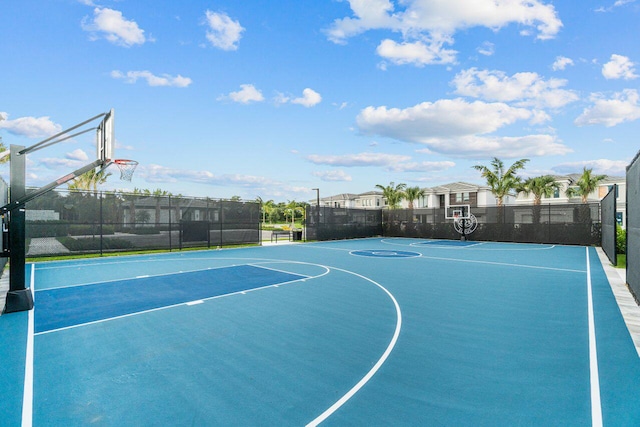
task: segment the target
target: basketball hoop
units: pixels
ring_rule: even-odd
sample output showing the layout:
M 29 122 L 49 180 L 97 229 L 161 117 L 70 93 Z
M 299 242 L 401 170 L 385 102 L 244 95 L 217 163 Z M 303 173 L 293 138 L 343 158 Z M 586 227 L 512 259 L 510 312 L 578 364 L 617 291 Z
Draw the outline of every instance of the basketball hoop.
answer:
M 117 159 L 113 161 L 119 169 L 121 174 L 120 177 L 121 180 L 130 181 L 135 170 L 138 164 L 138 162 L 134 160 L 122 159 Z

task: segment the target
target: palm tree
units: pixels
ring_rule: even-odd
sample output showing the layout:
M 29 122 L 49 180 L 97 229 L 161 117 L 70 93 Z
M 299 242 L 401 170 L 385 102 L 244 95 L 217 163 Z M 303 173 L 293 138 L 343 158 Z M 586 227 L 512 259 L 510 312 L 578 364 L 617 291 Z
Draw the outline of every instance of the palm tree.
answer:
M 291 216 L 291 228 L 292 230 L 295 226 L 295 218 L 297 213 L 301 213 L 301 215 L 304 211 L 300 204 L 294 200 L 291 200 L 285 207 L 285 219 L 286 221 L 286 216 L 288 212 Z
M 551 197 L 560 187 L 560 183 L 558 183 L 552 175 L 548 175 L 541 176 L 530 178 L 521 183 L 515 188 L 517 192 L 522 193 L 526 196 L 530 194 L 534 194 L 534 205 L 540 205 L 542 197 Z
M 106 182 L 111 173 L 107 173 L 105 169 L 102 169 L 98 171 L 95 169 L 91 169 L 83 174 L 75 178 L 72 182 L 68 184 L 68 189 L 72 190 L 81 191 L 83 190 L 86 191 L 92 190 L 95 196 L 98 192 L 98 186 Z
M 521 191 L 526 197 L 530 194 L 534 194 L 533 213 L 533 223 L 536 224 L 540 222 L 541 216 L 541 201 L 542 197 L 549 197 L 553 196 L 554 192 L 560 188 L 560 183 L 557 182 L 553 176 L 548 175 L 541 176 L 530 178 L 521 183 L 516 187 L 516 191 L 520 193 Z
M 395 209 L 399 208 L 401 202 L 405 196 L 404 191 L 407 184 L 401 183 L 396 186 L 394 182 L 390 182 L 391 185 L 385 186 L 378 184 L 375 186 L 382 191 L 383 197 L 387 200 L 388 208 L 391 209 Z
M 425 190 L 420 188 L 418 185 L 414 187 L 407 187 L 404 191 L 404 197 L 408 202 L 408 209 L 414 209 L 414 200 L 418 199 L 425 196 L 426 192 Z
M 10 160 L 10 156 L 9 155 L 8 150 L 2 141 L 2 139 L 0 136 L 0 153 L 4 154 L 6 152 L 8 153 L 0 158 L 0 164 L 2 164 L 7 162 Z
M 268 214 L 270 218 L 270 222 L 272 222 L 271 219 L 271 213 L 274 207 L 274 201 L 272 200 L 271 199 L 265 202 L 263 200 L 259 195 L 256 199 L 256 200 L 260 205 L 262 213 L 262 220 L 263 228 L 266 224 L 266 218 Z
M 566 191 L 566 195 L 569 197 L 575 197 L 580 196 L 583 203 L 587 203 L 589 195 L 597 189 L 600 182 L 606 178 L 606 175 L 592 175 L 593 170 L 585 168 L 584 166 L 582 175 L 575 183 L 577 187 L 569 187 Z
M 517 171 L 524 168 L 529 159 L 522 159 L 515 161 L 506 171 L 502 161 L 495 156 L 491 162 L 492 169 L 482 165 L 474 165 L 473 168 L 481 172 L 481 176 L 486 179 L 487 184 L 496 198 L 499 208 L 503 205 L 504 199 L 511 191 L 517 188 L 521 181 L 520 177 L 516 175 Z

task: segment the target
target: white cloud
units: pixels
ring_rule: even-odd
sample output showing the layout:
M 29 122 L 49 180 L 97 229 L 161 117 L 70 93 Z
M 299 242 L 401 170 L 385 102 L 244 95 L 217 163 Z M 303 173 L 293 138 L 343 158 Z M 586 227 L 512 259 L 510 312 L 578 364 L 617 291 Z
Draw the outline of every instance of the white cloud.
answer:
M 492 42 L 485 41 L 476 49 L 478 53 L 479 53 L 486 56 L 492 56 L 495 52 L 495 46 Z
M 637 90 L 633 89 L 626 89 L 621 92 L 614 93 L 612 97 L 608 99 L 601 94 L 596 93 L 591 95 L 592 106 L 584 109 L 582 113 L 574 122 L 577 126 L 581 126 L 601 124 L 607 127 L 612 127 L 624 122 L 640 119 L 640 97 Z
M 573 91 L 562 89 L 568 82 L 562 79 L 553 79 L 545 80 L 536 73 L 532 72 L 523 72 L 508 76 L 502 71 L 479 70 L 474 68 L 459 72 L 452 81 L 456 93 L 461 95 L 484 99 L 489 101 L 514 102 L 518 106 L 532 106 L 538 108 L 559 108 L 579 99 L 577 93 Z
M 237 50 L 239 42 L 245 29 L 240 25 L 239 21 L 232 20 L 227 14 L 208 11 L 205 12 L 208 28 L 206 35 L 207 40 L 215 47 L 228 51 Z
M 239 91 L 229 93 L 229 95 L 219 97 L 218 100 L 229 99 L 235 102 L 246 104 L 253 102 L 260 102 L 264 101 L 264 97 L 261 92 L 257 89 L 251 84 L 242 84 Z
M 635 65 L 628 57 L 620 55 L 614 54 L 610 56 L 610 61 L 604 64 L 602 70 L 603 76 L 607 79 L 623 79 L 628 80 L 638 78 L 638 76 L 635 72 Z
M 291 100 L 291 103 L 298 104 L 308 108 L 316 105 L 320 103 L 322 99 L 321 95 L 317 92 L 309 88 L 305 88 L 303 91 L 303 96 L 295 99 Z
M 555 71 L 562 70 L 566 69 L 567 66 L 573 66 L 575 62 L 571 59 L 567 57 L 562 56 L 558 56 L 552 65 L 552 69 Z
M 448 161 L 432 162 L 424 161 L 422 162 L 412 162 L 400 163 L 394 164 L 389 166 L 388 170 L 395 172 L 420 172 L 418 173 L 441 171 L 449 169 L 455 166 L 455 162 Z
M 83 18 L 82 25 L 83 30 L 92 33 L 92 39 L 100 39 L 100 35 L 110 42 L 119 45 L 127 47 L 144 44 L 148 39 L 145 37 L 144 30 L 140 29 L 135 21 L 125 19 L 120 11 L 107 8 L 102 8 L 98 7 L 94 9 L 94 14 L 92 22 L 88 17 Z
M 598 160 L 590 160 L 575 162 L 569 162 L 560 164 L 552 168 L 557 173 L 579 173 L 584 168 L 593 169 L 594 174 L 603 174 L 613 176 L 617 175 L 620 176 L 625 176 L 626 172 L 626 168 L 629 162 L 620 160 L 596 159 Z
M 536 32 L 538 39 L 549 39 L 555 37 L 562 25 L 552 4 L 544 4 L 537 0 L 514 0 L 508 1 L 482 0 L 459 0 L 454 2 L 419 0 L 403 0 L 395 2 L 388 0 L 348 0 L 354 16 L 335 20 L 326 32 L 329 39 L 336 43 L 343 44 L 349 38 L 370 30 L 387 30 L 400 33 L 404 39 L 402 44 L 385 39 L 378 48 L 378 54 L 398 64 L 423 65 L 427 63 L 450 63 L 455 52 L 441 49 L 443 43 L 452 43 L 454 34 L 460 30 L 475 27 L 485 27 L 496 30 L 511 24 L 516 24 L 533 30 L 520 33 Z
M 10 133 L 21 136 L 25 136 L 31 138 L 41 138 L 51 136 L 62 131 L 62 127 L 58 124 L 52 122 L 48 116 L 38 117 L 23 117 L 12 120 L 8 119 L 8 114 L 0 111 L 0 129 L 4 129 Z
M 308 108 L 312 107 L 318 104 L 323 100 L 320 94 L 312 89 L 306 87 L 303 91 L 302 97 L 292 98 L 282 93 L 278 93 L 274 99 L 275 104 L 282 104 L 291 103 L 301 105 Z
M 84 150 L 81 149 L 77 149 L 65 155 L 66 158 L 71 160 L 82 161 L 87 161 L 90 159 L 89 158 L 87 154 Z
M 156 76 L 149 71 L 129 71 L 125 73 L 118 70 L 111 71 L 111 77 L 117 79 L 123 79 L 128 83 L 134 84 L 139 79 L 144 79 L 149 86 L 158 86 L 181 87 L 187 87 L 193 82 L 190 78 L 179 75 L 174 77 L 167 74 L 164 74 L 160 76 Z
M 376 51 L 378 55 L 397 65 L 412 64 L 421 67 L 428 64 L 449 64 L 455 62 L 456 51 L 443 48 L 444 43 L 452 43 L 451 39 L 439 41 L 432 41 L 426 44 L 422 41 L 398 43 L 390 39 L 386 39 L 381 42 Z
M 520 120 L 527 120 L 533 117 L 532 112 L 526 109 L 512 107 L 504 103 L 487 103 L 480 101 L 468 102 L 460 98 L 449 100 L 445 99 L 434 102 L 426 102 L 404 109 L 381 107 L 368 107 L 361 111 L 355 120 L 361 132 L 368 135 L 379 135 L 405 141 L 423 143 L 434 137 L 454 137 L 480 133 L 484 134 L 489 133 Z
M 148 182 L 190 182 L 224 186 L 231 185 L 249 188 L 261 188 L 273 185 L 281 185 L 282 183 L 276 182 L 264 177 L 250 175 L 232 174 L 215 175 L 209 171 L 201 170 L 176 169 L 155 164 L 150 164 L 142 167 L 136 172 Z
M 405 155 L 375 153 L 365 152 L 365 153 L 338 155 L 317 155 L 315 154 L 305 157 L 311 162 L 315 164 L 348 167 L 377 166 L 391 166 L 396 163 L 409 161 L 412 157 Z
M 317 171 L 312 173 L 313 176 L 319 177 L 322 181 L 331 182 L 352 182 L 352 177 L 345 172 L 341 170 L 331 170 L 329 171 Z
M 563 154 L 572 151 L 551 135 L 530 135 L 510 137 L 488 135 L 508 125 L 524 120 L 539 122 L 541 116 L 537 112 L 522 108 L 512 107 L 504 103 L 486 103 L 481 101 L 467 102 L 461 99 L 441 100 L 432 103 L 426 102 L 404 109 L 381 107 L 368 107 L 361 111 L 356 120 L 360 131 L 366 135 L 377 135 L 402 141 L 424 144 L 432 152 L 444 153 L 455 157 L 491 157 L 495 156 L 514 157 L 525 155 L 534 156 Z

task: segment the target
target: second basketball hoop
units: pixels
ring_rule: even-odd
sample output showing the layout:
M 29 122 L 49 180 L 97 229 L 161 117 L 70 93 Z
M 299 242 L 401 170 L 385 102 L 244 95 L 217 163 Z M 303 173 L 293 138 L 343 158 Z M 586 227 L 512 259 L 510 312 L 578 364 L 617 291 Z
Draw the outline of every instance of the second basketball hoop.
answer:
M 117 159 L 113 161 L 119 169 L 121 174 L 120 176 L 120 180 L 131 181 L 134 172 L 138 164 L 138 162 L 134 160 L 122 159 Z

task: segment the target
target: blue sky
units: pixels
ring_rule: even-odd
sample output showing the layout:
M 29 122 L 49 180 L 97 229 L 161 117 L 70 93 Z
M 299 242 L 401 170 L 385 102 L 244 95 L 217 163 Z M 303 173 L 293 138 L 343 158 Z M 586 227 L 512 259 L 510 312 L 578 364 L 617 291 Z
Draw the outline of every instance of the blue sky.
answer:
M 391 182 L 426 187 L 458 181 L 484 183 L 473 164 L 488 164 L 494 155 L 509 163 L 520 158 L 530 158 L 523 176 L 576 173 L 586 166 L 604 174 L 624 176 L 624 169 L 640 148 L 640 41 L 637 28 L 640 16 L 640 0 L 569 1 L 517 0 L 313 0 L 176 1 L 4 0 L 0 16 L 0 135 L 4 143 L 27 146 L 113 107 L 116 113 L 116 157 L 140 161 L 132 183 L 120 182 L 116 168 L 103 189 L 162 189 L 175 194 L 283 201 L 315 199 L 315 187 L 322 195 L 367 192 Z M 27 184 L 41 186 L 95 159 L 95 143 L 88 135 L 28 155 Z M 0 173 L 8 180 L 8 166 L 1 166 Z

